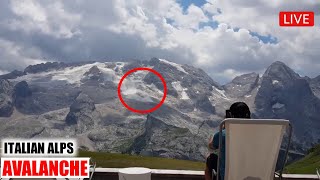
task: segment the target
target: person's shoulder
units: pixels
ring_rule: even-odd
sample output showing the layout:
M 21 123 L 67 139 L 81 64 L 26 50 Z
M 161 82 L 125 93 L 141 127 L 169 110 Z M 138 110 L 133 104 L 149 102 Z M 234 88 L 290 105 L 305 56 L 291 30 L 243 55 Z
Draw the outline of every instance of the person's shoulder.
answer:
M 214 133 L 214 136 L 219 136 L 219 131 L 218 131 Z
M 214 133 L 214 138 L 219 138 L 220 134 L 219 130 L 218 132 Z M 222 131 L 222 137 L 226 136 L 226 132 L 224 128 Z
M 215 135 L 219 135 L 220 134 L 219 130 L 215 133 L 213 134 Z M 226 130 L 224 128 L 222 131 L 222 134 L 225 134 L 226 132 Z

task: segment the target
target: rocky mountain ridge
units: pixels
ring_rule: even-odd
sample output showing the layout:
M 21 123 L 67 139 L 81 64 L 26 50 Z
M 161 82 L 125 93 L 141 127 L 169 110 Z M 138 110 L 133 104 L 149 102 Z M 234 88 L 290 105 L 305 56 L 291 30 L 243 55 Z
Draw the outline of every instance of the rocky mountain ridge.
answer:
M 243 101 L 247 103 L 252 111 L 253 117 L 262 118 L 282 118 L 289 119 L 295 128 L 293 151 L 302 152 L 320 140 L 320 118 L 315 111 L 320 108 L 319 89 L 319 78 L 309 79 L 301 77 L 282 62 L 274 62 L 261 77 L 256 73 L 245 74 L 237 77 L 225 85 L 220 85 L 207 75 L 203 70 L 187 65 L 178 64 L 162 59 L 153 58 L 149 61 L 115 62 L 90 62 L 74 64 L 56 63 L 47 63 L 28 67 L 22 72 L 15 71 L 6 75 L 0 76 L 0 120 L 4 124 L 0 129 L 0 137 L 77 137 L 82 148 L 100 151 L 117 152 L 196 160 L 203 160 L 207 154 L 207 141 L 217 129 L 226 109 L 235 101 Z M 168 94 L 165 104 L 158 110 L 147 115 L 136 114 L 127 110 L 120 102 L 117 96 L 117 86 L 121 77 L 129 70 L 136 67 L 148 67 L 158 71 L 166 81 L 168 89 Z M 138 109 L 147 109 L 156 105 L 162 97 L 163 85 L 159 78 L 150 72 L 136 72 L 129 76 L 120 89 L 127 104 Z

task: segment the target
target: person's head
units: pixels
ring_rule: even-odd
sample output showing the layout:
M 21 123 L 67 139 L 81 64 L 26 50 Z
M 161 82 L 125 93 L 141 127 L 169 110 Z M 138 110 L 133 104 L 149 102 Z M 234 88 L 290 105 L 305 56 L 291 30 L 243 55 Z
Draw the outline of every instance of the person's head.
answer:
M 251 117 L 251 113 L 249 108 L 246 103 L 242 102 L 236 102 L 231 105 L 229 110 L 226 110 L 226 118 L 245 118 L 250 119 Z

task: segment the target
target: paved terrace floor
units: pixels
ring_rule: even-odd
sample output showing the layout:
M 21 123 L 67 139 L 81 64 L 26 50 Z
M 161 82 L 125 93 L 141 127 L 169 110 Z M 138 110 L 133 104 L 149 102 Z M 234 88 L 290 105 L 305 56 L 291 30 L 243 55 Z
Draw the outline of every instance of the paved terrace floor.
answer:
M 179 170 L 168 170 L 152 169 L 152 180 L 204 180 L 204 171 L 199 171 Z M 119 169 L 117 168 L 96 168 L 96 170 L 93 176 L 93 180 L 119 180 L 118 173 Z M 284 174 L 283 176 L 283 180 L 319 180 L 317 175 L 312 175 L 292 174 Z M 275 179 L 280 179 L 276 177 L 275 177 Z

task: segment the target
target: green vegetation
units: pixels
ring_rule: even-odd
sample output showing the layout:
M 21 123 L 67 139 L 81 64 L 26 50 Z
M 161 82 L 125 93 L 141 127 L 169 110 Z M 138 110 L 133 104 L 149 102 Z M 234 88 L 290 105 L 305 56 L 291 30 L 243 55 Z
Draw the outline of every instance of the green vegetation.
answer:
M 117 143 L 121 144 L 117 147 L 115 149 L 121 152 L 125 152 L 131 147 L 134 142 L 134 140 L 132 139 L 128 139 L 130 140 L 124 140 Z
M 309 150 L 309 154 L 304 158 L 289 165 L 285 168 L 285 173 L 294 174 L 316 174 L 316 171 L 317 167 L 320 171 L 320 144 L 318 145 Z
M 180 160 L 154 157 L 138 156 L 123 154 L 118 154 L 102 152 L 79 151 L 79 156 L 82 157 L 91 157 L 97 163 L 97 167 L 114 168 L 138 167 L 144 167 L 154 169 L 162 169 L 185 170 L 204 170 L 205 166 L 205 163 L 201 162 L 197 162 L 184 160 Z

